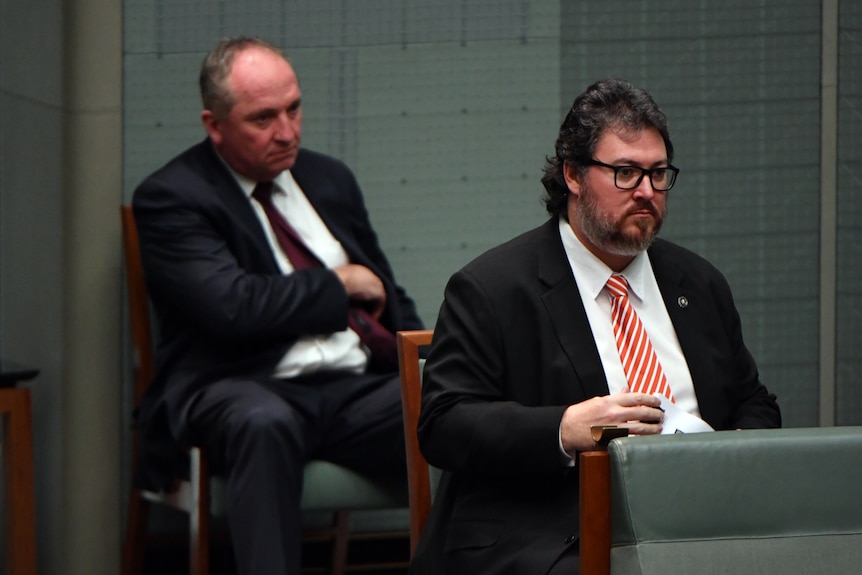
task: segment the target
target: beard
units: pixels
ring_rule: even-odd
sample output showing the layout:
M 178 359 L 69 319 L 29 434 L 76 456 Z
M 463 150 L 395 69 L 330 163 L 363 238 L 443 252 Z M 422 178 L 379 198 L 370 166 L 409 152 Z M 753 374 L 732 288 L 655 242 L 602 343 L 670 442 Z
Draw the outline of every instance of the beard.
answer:
M 609 213 L 601 211 L 597 204 L 595 191 L 586 183 L 582 187 L 575 216 L 577 224 L 589 240 L 597 247 L 612 254 L 624 256 L 635 256 L 649 247 L 661 229 L 666 212 L 666 207 L 660 212 L 653 202 L 648 200 L 639 202 L 617 220 Z M 622 222 L 633 213 L 647 209 L 654 218 L 639 218 L 635 220 L 636 231 L 622 231 Z

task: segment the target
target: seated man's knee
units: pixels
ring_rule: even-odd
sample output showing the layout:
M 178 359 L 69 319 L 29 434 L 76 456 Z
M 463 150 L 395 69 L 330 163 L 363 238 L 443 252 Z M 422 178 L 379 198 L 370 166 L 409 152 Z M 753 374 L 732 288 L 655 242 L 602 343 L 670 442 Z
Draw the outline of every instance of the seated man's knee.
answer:
M 303 419 L 297 410 L 279 398 L 270 398 L 265 401 L 251 402 L 242 402 L 231 409 L 227 421 L 228 433 L 236 438 L 241 438 L 247 441 L 260 442 L 281 442 L 288 441 L 294 443 L 301 442 L 303 435 Z

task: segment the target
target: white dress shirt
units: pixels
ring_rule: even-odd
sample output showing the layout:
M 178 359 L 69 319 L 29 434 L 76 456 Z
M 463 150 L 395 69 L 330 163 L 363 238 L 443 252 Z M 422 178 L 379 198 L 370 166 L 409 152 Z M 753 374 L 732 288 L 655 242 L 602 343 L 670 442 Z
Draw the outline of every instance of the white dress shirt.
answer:
M 699 418 L 700 414 L 689 369 L 657 284 L 648 254 L 644 251 L 637 255 L 620 274 L 628 281 L 630 289 L 629 301 L 642 323 L 652 344 L 669 384 L 677 406 L 683 410 Z M 601 360 L 611 394 L 622 392 L 628 385 L 617 346 L 611 316 L 610 294 L 606 286 L 607 281 L 614 272 L 583 245 L 565 218 L 559 217 L 559 230 L 566 255 L 573 273 Z M 564 456 L 563 461 L 571 467 L 576 462 L 563 449 L 560 435 L 560 450 Z
M 678 407 L 691 414 L 700 417 L 699 409 L 689 369 L 657 284 L 648 254 L 645 250 L 636 256 L 620 274 L 628 281 L 630 288 L 629 301 L 642 322 L 665 374 Z M 620 392 L 628 386 L 613 331 L 610 296 L 606 286 L 607 281 L 614 272 L 583 245 L 574 233 L 567 221 L 561 217 L 559 226 L 561 238 L 592 330 L 608 383 L 610 394 Z
M 311 335 L 300 337 L 276 366 L 273 377 L 286 378 L 322 370 L 339 370 L 360 373 L 365 370 L 369 356 L 356 333 L 349 329 L 329 334 Z M 348 264 L 349 258 L 338 240 L 333 236 L 294 179 L 289 171 L 285 171 L 273 180 L 272 200 L 274 205 L 294 229 L 309 249 L 330 269 Z M 246 194 L 260 222 L 279 267 L 283 274 L 293 273 L 294 268 L 278 242 L 262 206 L 251 197 L 256 183 L 232 171 L 240 186 Z

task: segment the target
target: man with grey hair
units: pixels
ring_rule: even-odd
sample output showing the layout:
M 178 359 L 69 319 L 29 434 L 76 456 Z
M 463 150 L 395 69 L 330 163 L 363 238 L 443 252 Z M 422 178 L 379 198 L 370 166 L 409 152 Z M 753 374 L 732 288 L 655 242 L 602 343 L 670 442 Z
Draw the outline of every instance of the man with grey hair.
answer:
M 544 179 L 549 222 L 483 254 L 453 275 L 447 285 L 425 369 L 419 443 L 429 463 L 444 472 L 410 573 L 460 575 L 578 573 L 578 475 L 574 468 L 578 451 L 592 448 L 591 425 L 619 425 L 638 435 L 675 431 L 664 428 L 665 416 L 673 415 L 698 428 L 730 429 L 780 427 L 779 406 L 759 380 L 756 365 L 744 343 L 730 288 L 721 273 L 704 259 L 657 236 L 665 216 L 667 197 L 678 175 L 665 117 L 648 93 L 622 80 L 606 79 L 592 85 L 576 99 L 560 130 L 555 153 L 546 163 Z
M 223 40 L 204 60 L 200 80 L 204 110 L 200 116 L 208 137 L 169 162 L 141 183 L 132 199 L 146 280 L 160 326 L 155 376 L 140 405 L 141 459 L 136 480 L 141 487 L 162 488 L 184 465 L 182 445 L 204 446 L 213 469 L 226 475 L 230 531 L 239 575 L 297 575 L 300 571 L 300 501 L 304 463 L 311 459 L 326 459 L 362 473 L 405 478 L 405 459 L 394 335 L 397 330 L 422 328 L 413 302 L 396 282 L 369 220 L 360 189 L 351 171 L 338 160 L 300 148 L 302 114 L 300 86 L 293 68 L 276 47 L 254 37 Z

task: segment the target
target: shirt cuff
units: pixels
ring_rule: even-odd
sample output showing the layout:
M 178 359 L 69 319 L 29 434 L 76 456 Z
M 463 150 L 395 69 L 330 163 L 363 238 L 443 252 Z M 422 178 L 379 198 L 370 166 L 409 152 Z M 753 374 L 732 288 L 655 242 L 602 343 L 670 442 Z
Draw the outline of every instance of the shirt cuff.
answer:
M 562 433 L 562 420 L 558 429 L 558 441 L 559 449 L 561 456 L 561 463 L 566 467 L 576 467 L 576 460 L 567 453 L 563 448 L 561 435 Z

